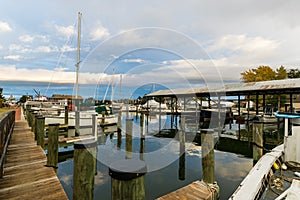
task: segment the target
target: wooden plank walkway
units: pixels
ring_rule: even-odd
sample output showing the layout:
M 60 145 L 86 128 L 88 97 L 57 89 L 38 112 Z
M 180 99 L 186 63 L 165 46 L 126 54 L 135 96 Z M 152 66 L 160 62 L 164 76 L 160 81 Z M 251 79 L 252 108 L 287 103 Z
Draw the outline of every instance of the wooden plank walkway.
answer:
M 53 168 L 47 167 L 45 166 L 47 158 L 43 150 L 40 146 L 37 146 L 34 140 L 34 135 L 30 130 L 25 120 L 18 120 L 15 124 L 10 144 L 8 148 L 7 157 L 4 167 L 4 175 L 2 179 L 0 179 L 0 199 L 68 199 L 68 198 Z
M 175 199 L 182 200 L 209 200 L 213 199 L 213 193 L 205 183 L 201 181 L 196 181 L 192 183 L 175 191 L 158 198 L 156 199 L 159 200 L 177 200 Z

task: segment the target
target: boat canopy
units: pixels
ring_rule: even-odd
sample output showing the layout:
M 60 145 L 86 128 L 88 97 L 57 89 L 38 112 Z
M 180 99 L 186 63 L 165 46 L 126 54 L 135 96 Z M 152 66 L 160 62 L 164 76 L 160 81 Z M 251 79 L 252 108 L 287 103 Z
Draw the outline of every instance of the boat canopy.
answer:
M 275 115 L 277 118 L 290 118 L 291 119 L 300 118 L 300 114 L 296 113 L 281 112 L 279 112 L 277 111 Z

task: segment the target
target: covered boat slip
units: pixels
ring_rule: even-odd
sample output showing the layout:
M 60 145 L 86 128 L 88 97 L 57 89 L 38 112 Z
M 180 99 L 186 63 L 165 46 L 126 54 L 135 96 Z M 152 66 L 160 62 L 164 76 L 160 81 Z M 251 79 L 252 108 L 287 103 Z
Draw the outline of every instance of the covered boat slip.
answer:
M 161 90 L 145 95 L 149 98 L 157 97 L 158 98 L 174 98 L 177 100 L 180 98 L 195 97 L 200 98 L 204 97 L 210 99 L 216 98 L 219 102 L 224 97 L 238 97 L 238 114 L 240 115 L 241 96 L 245 96 L 248 101 L 248 105 L 250 105 L 250 96 L 255 96 L 254 102 L 258 102 L 260 96 L 262 96 L 263 103 L 263 107 L 266 107 L 265 101 L 266 95 L 273 94 L 279 95 L 277 100 L 278 104 L 278 108 L 280 108 L 280 95 L 290 95 L 286 98 L 289 100 L 289 105 L 293 105 L 293 94 L 300 94 L 300 79 L 285 79 L 283 80 L 264 81 L 258 82 L 241 83 L 233 84 L 215 85 L 198 87 L 196 88 L 184 88 L 164 90 Z M 258 103 L 256 103 L 255 113 L 258 114 Z

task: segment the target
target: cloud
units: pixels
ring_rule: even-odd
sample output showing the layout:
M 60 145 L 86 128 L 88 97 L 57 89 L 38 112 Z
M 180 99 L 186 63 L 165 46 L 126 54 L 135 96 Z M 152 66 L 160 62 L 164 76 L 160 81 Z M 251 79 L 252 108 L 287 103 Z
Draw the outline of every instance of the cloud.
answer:
M 0 21 L 0 32 L 11 32 L 12 30 L 12 29 L 8 23 L 6 22 Z
M 65 52 L 76 51 L 76 48 L 72 47 L 68 45 L 63 45 L 60 50 L 61 52 Z
M 57 32 L 61 35 L 67 38 L 69 38 L 74 35 L 76 34 L 75 29 L 73 26 L 62 26 L 56 25 L 54 26 Z
M 138 58 L 136 59 L 124 59 L 123 62 L 128 63 L 141 63 L 139 64 L 145 63 L 145 60 Z
M 254 37 L 249 37 L 245 35 L 226 35 L 214 41 L 212 45 L 208 47 L 208 51 L 212 52 L 213 51 L 227 50 L 236 51 L 240 51 L 248 53 L 259 51 L 270 51 L 274 50 L 278 48 L 280 44 L 278 41 L 264 38 L 260 36 Z
M 4 56 L 3 59 L 8 60 L 12 60 L 19 61 L 23 58 L 19 55 L 7 55 L 9 56 Z
M 19 37 L 19 40 L 22 42 L 26 42 L 24 43 L 31 42 L 34 40 L 34 37 L 29 35 L 23 35 Z
M 48 46 L 40 46 L 36 48 L 35 51 L 36 52 L 45 53 L 49 53 L 54 51 Z
M 92 29 L 92 32 L 90 34 L 91 40 L 94 41 L 100 40 L 108 37 L 109 35 L 110 37 L 110 34 L 108 30 L 109 29 L 107 29 L 100 24 L 98 25 L 97 26 L 93 31 Z
M 8 48 L 10 52 L 14 52 L 23 53 L 31 52 L 32 51 L 28 48 L 23 46 L 24 45 L 14 44 L 10 44 Z

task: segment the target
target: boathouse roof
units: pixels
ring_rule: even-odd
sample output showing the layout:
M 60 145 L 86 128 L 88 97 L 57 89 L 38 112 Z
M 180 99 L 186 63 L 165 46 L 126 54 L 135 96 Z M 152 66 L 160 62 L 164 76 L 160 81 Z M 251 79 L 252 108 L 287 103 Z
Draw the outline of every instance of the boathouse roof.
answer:
M 148 97 L 165 97 L 188 96 L 211 96 L 215 95 L 228 96 L 245 95 L 268 94 L 291 94 L 300 93 L 300 78 L 298 79 L 290 79 L 278 80 L 255 82 L 241 83 L 227 84 L 207 86 L 198 87 L 194 88 L 183 88 L 175 89 L 161 90 L 145 95 Z

